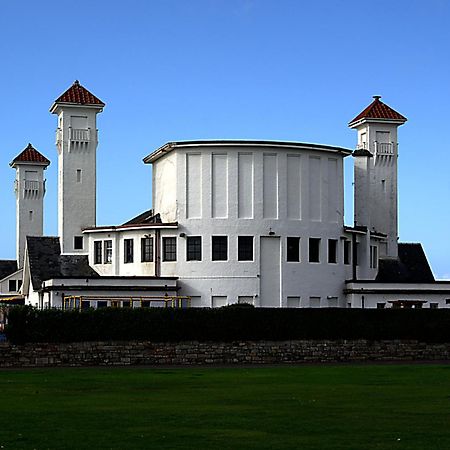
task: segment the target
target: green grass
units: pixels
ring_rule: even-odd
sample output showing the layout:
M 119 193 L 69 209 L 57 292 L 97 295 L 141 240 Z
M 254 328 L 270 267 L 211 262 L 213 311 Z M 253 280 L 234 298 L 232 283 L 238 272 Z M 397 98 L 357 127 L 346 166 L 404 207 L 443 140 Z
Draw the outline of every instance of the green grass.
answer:
M 311 366 L 255 368 L 197 368 L 175 369 L 129 368 L 52 369 L 0 372 L 1 393 L 0 402 L 1 421 L 0 444 L 2 449 L 281 449 L 421 449 L 450 449 L 450 366 L 424 365 L 342 366 Z

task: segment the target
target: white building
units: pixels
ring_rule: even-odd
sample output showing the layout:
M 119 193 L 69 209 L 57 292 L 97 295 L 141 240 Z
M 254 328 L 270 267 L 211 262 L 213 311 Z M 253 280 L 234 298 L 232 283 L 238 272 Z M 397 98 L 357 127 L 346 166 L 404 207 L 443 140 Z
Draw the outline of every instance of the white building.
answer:
M 292 142 L 226 140 L 173 142 L 164 145 L 145 158 L 144 163 L 153 165 L 152 208 L 120 226 L 96 226 L 96 154 L 97 142 L 96 115 L 106 105 L 76 81 L 50 108 L 58 117 L 57 144 L 59 163 L 58 197 L 59 237 L 30 237 L 25 228 L 18 228 L 18 247 L 25 250 L 22 293 L 29 303 L 44 307 L 84 300 L 83 306 L 138 305 L 157 297 L 188 297 L 192 306 L 213 307 L 236 303 L 250 303 L 260 307 L 380 307 L 403 306 L 446 307 L 450 296 L 450 283 L 435 281 L 420 244 L 398 244 L 397 205 L 397 129 L 407 119 L 381 101 L 379 96 L 348 125 L 359 133 L 356 151 L 340 147 Z M 355 162 L 355 222 L 353 226 L 344 226 L 343 159 L 351 155 Z M 151 200 L 142 198 L 144 208 Z

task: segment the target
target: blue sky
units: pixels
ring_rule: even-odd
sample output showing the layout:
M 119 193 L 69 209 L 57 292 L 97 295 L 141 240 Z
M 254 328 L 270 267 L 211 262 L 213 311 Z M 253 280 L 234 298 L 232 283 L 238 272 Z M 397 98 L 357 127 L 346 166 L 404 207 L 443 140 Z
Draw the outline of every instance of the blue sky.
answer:
M 46 172 L 47 182 L 45 234 L 57 234 L 57 157 L 54 141 L 56 117 L 47 112 L 53 100 L 77 79 L 107 104 L 99 119 L 97 224 L 118 224 L 151 206 L 151 168 L 142 164 L 142 158 L 167 141 L 212 138 L 289 140 L 355 147 L 356 134 L 346 123 L 370 103 L 374 94 L 382 95 L 382 100 L 410 119 L 399 132 L 399 176 L 400 240 L 406 242 L 422 242 L 436 276 L 450 278 L 450 175 L 450 144 L 447 108 L 450 98 L 450 3 L 446 0 L 397 0 L 366 2 L 349 0 L 279 1 L 252 0 L 82 1 L 39 1 L 3 2 L 0 18 L 0 95 L 4 106 L 0 113 L 1 134 L 0 167 L 0 258 L 15 258 L 15 200 L 13 192 L 14 172 L 8 163 L 30 142 L 53 162 Z M 346 224 L 352 224 L 352 160 L 346 159 Z

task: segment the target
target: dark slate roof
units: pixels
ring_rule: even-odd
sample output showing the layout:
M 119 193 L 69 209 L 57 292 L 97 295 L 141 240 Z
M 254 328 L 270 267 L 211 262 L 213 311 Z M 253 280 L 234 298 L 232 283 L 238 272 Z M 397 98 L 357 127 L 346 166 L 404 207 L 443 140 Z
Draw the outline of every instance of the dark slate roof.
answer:
M 388 283 L 433 283 L 435 280 L 426 256 L 420 243 L 399 243 L 398 248 L 398 259 L 380 259 L 379 264 L 379 268 L 376 281 Z
M 359 114 L 353 119 L 349 122 L 349 126 L 358 121 L 364 119 L 381 119 L 397 121 L 403 122 L 403 123 L 407 121 L 407 118 L 402 115 L 384 103 L 379 99 L 382 97 L 375 95 L 377 96 L 373 96 L 374 101 Z
M 12 274 L 18 270 L 17 264 L 17 260 L 0 260 L 0 280 Z
M 43 165 L 50 165 L 50 161 L 38 151 L 33 147 L 30 142 L 27 147 L 17 156 L 13 160 L 10 164 L 12 166 L 18 162 L 28 162 L 37 163 Z
M 76 277 L 84 278 L 85 277 L 99 277 L 98 273 L 91 268 L 88 263 L 88 257 L 85 255 L 61 255 L 60 243 L 58 237 L 33 237 L 27 236 L 27 246 L 30 269 L 30 274 L 33 287 L 36 290 L 41 288 L 42 282 L 53 278 Z
M 131 219 L 123 224 L 122 223 L 123 226 L 128 225 L 148 224 L 153 223 L 161 223 L 161 219 L 159 214 L 154 214 L 153 210 L 151 209 L 150 209 L 146 211 Z
M 54 103 L 65 103 L 83 105 L 92 105 L 105 106 L 104 102 L 103 102 L 84 87 L 76 79 L 72 86 L 68 89 L 60 96 L 56 99 Z

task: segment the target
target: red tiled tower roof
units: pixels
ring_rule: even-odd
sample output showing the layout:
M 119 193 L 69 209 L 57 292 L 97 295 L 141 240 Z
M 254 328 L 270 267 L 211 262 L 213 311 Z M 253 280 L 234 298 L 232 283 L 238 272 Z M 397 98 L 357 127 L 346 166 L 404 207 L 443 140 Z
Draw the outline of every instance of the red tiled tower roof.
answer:
M 24 162 L 44 164 L 43 165 L 50 165 L 50 161 L 34 148 L 30 142 L 27 147 L 17 156 L 13 160 L 10 165 L 12 166 L 16 163 Z
M 381 96 L 373 96 L 374 100 L 370 105 L 366 108 L 352 120 L 349 122 L 349 126 L 351 126 L 357 122 L 363 119 L 384 119 L 390 121 L 406 122 L 408 119 L 384 103 L 380 100 Z
M 98 98 L 80 84 L 76 79 L 72 86 L 68 89 L 59 97 L 55 100 L 54 104 L 61 103 L 68 103 L 82 105 L 92 105 L 105 106 L 105 104 Z

